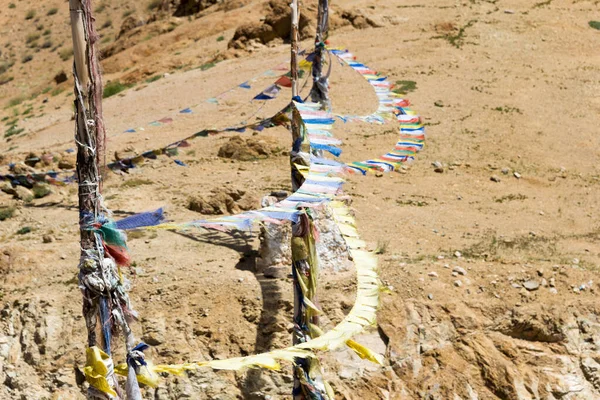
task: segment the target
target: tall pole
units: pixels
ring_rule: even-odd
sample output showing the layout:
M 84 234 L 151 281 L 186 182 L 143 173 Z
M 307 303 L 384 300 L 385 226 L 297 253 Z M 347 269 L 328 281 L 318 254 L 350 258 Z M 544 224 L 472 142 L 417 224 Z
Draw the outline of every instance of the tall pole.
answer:
M 69 0 L 70 16 L 72 31 L 74 58 L 74 83 L 76 123 L 75 128 L 75 140 L 77 144 L 77 170 L 80 228 L 80 242 L 79 283 L 83 293 L 83 309 L 87 330 L 87 359 L 86 368 L 91 367 L 85 378 L 98 376 L 98 371 L 102 371 L 102 383 L 95 386 L 89 381 L 88 399 L 105 399 L 119 397 L 118 383 L 112 370 L 109 321 L 112 317 L 109 313 L 109 305 L 108 290 L 105 283 L 111 278 L 104 263 L 104 250 L 101 236 L 91 228 L 99 219 L 102 207 L 101 203 L 99 163 L 103 147 L 104 135 L 101 112 L 101 84 L 98 72 L 99 68 L 93 41 L 97 40 L 89 0 Z M 102 353 L 94 352 L 98 340 L 97 329 L 101 332 Z
M 328 89 L 328 80 L 329 72 L 323 76 L 323 60 L 326 53 L 325 46 L 325 41 L 328 35 L 328 21 L 329 11 L 328 6 L 329 0 L 319 0 L 318 6 L 317 25 L 315 40 L 315 51 L 312 66 L 313 85 L 311 91 L 311 101 L 321 103 L 323 109 L 330 109 L 330 103 Z
M 95 119 L 93 113 L 95 107 L 90 107 L 90 85 L 90 77 L 87 57 L 88 45 L 84 24 L 84 12 L 80 0 L 69 0 L 71 22 L 73 41 L 74 60 L 76 129 L 75 137 L 77 145 L 77 174 L 79 185 L 78 191 L 80 218 L 85 216 L 97 218 L 99 210 L 98 201 L 100 195 L 98 165 L 96 155 L 97 141 L 95 125 L 86 123 Z M 85 227 L 84 223 L 80 219 L 80 232 L 81 260 L 88 260 L 88 254 L 95 252 L 100 244 L 96 242 L 95 234 Z M 94 346 L 96 342 L 96 318 L 86 318 L 88 330 L 88 346 Z M 92 305 L 84 301 L 84 309 Z
M 290 39 L 291 45 L 291 64 L 292 96 L 293 98 L 299 95 L 298 90 L 298 52 L 299 30 L 299 21 L 298 0 L 292 0 L 291 7 L 291 35 Z
M 306 210 L 300 209 L 298 221 L 292 224 L 292 239 L 291 244 L 294 302 L 294 327 L 292 339 L 294 345 L 311 340 L 311 334 L 318 323 L 318 318 L 314 311 L 307 308 L 308 301 L 316 301 L 316 276 L 318 267 L 313 232 L 313 223 Z M 298 30 L 299 13 L 297 0 L 292 0 L 291 7 L 291 73 L 292 87 L 291 126 L 293 145 L 290 155 L 292 178 L 292 190 L 297 191 L 305 180 L 296 165 L 310 166 L 310 154 L 303 150 L 303 145 L 306 145 L 300 113 L 293 102 L 303 102 L 299 97 L 298 84 L 298 43 L 299 39 Z M 300 400 L 319 399 L 330 400 L 326 393 L 322 378 L 316 371 L 321 369 L 316 360 L 304 359 L 295 359 L 293 389 L 292 396 L 293 400 Z

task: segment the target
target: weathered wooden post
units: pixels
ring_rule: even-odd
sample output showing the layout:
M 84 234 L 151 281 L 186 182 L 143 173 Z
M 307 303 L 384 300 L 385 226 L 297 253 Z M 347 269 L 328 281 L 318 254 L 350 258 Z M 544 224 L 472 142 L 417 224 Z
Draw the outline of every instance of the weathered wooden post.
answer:
M 293 98 L 298 96 L 298 52 L 299 30 L 299 19 L 298 0 L 292 0 L 291 7 L 291 35 L 290 39 L 291 45 L 291 64 L 292 96 Z
M 75 129 L 75 140 L 77 144 L 77 168 L 80 228 L 80 243 L 81 251 L 79 269 L 79 276 L 84 298 L 83 310 L 88 334 L 87 367 L 90 357 L 89 350 L 97 345 L 98 315 L 100 319 L 100 325 L 102 349 L 108 357 L 104 362 L 110 370 L 112 366 L 110 343 L 110 335 L 104 325 L 110 317 L 107 313 L 109 300 L 104 296 L 99 297 L 89 289 L 85 271 L 102 271 L 103 249 L 97 234 L 89 228 L 90 224 L 97 220 L 100 212 L 100 179 L 99 162 L 102 157 L 104 135 L 101 117 L 97 112 L 99 105 L 95 102 L 101 98 L 101 82 L 97 82 L 92 71 L 98 71 L 97 61 L 89 33 L 93 31 L 93 19 L 89 14 L 91 6 L 85 7 L 81 0 L 69 0 L 74 56 L 74 81 L 76 124 Z M 110 398 L 107 394 L 90 385 L 88 392 L 88 399 L 97 399 Z M 117 393 L 118 384 L 113 372 L 109 371 L 105 376 L 109 389 Z
M 328 79 L 329 73 L 323 76 L 323 60 L 326 53 L 325 46 L 325 41 L 328 35 L 328 19 L 329 13 L 328 4 L 329 0 L 319 0 L 318 8 L 317 24 L 315 42 L 315 51 L 312 68 L 313 85 L 311 91 L 311 100 L 321 104 L 324 109 L 330 109 L 330 103 L 328 91 Z
M 129 259 L 125 251 L 125 235 L 117 229 L 104 208 L 101 195 L 101 167 L 104 163 L 105 132 L 102 116 L 102 86 L 95 44 L 98 39 L 91 10 L 91 0 L 69 0 L 74 56 L 73 66 L 76 122 L 75 127 L 75 139 L 77 146 L 77 169 L 80 234 L 79 286 L 83 295 L 83 310 L 87 331 L 86 365 L 83 372 L 89 385 L 87 399 L 122 399 L 123 395 L 115 375 L 115 369 L 111 354 L 111 341 L 113 326 L 118 326 L 126 337 L 127 358 L 129 372 L 126 389 L 127 399 L 142 400 L 136 376 L 136 363 L 143 359 L 145 345 L 135 346 L 133 335 L 128 324 L 131 311 L 128 297 L 124 288 L 122 279 L 117 270 L 117 265 L 128 265 Z
M 102 243 L 97 243 L 94 233 L 85 226 L 85 218 L 97 218 L 99 212 L 100 186 L 100 177 L 98 165 L 98 152 L 95 98 L 94 94 L 95 84 L 91 78 L 88 58 L 89 44 L 84 19 L 88 19 L 84 11 L 80 0 L 69 0 L 73 41 L 74 61 L 76 129 L 75 138 L 77 145 L 77 174 L 79 185 L 78 192 L 80 216 L 80 230 L 81 260 L 97 262 L 91 255 L 97 252 Z M 88 329 L 88 343 L 90 347 L 96 345 L 96 318 L 85 318 Z M 84 314 L 87 315 L 86 308 L 94 306 L 89 302 L 84 300 Z
M 298 221 L 292 224 L 292 238 L 291 245 L 294 298 L 294 316 L 293 345 L 311 340 L 311 336 L 317 328 L 318 318 L 314 309 L 307 308 L 307 304 L 316 304 L 316 276 L 318 268 L 312 220 L 305 210 L 301 210 Z M 298 61 L 299 21 L 298 0 L 292 0 L 291 7 L 291 69 L 292 87 L 291 126 L 293 145 L 290 155 L 292 177 L 292 190 L 297 191 L 305 180 L 295 165 L 310 166 L 310 155 L 302 145 L 306 146 L 301 116 L 293 102 L 303 102 L 299 97 L 298 86 Z M 320 366 L 312 364 L 317 360 L 307 359 L 297 359 L 294 368 L 293 400 L 306 400 L 316 398 L 328 400 L 323 380 L 320 374 Z

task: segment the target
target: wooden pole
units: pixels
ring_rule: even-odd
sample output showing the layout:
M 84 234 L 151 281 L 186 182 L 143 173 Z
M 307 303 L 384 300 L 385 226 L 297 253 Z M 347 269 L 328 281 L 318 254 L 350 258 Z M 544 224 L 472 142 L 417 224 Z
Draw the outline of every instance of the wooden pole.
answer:
M 317 27 L 315 41 L 315 56 L 313 60 L 312 69 L 313 85 L 311 91 L 311 100 L 322 104 L 323 108 L 329 109 L 330 103 L 328 91 L 328 73 L 325 77 L 322 72 L 323 66 L 323 59 L 326 52 L 325 49 L 325 43 L 328 33 L 328 19 L 329 13 L 328 4 L 328 0 L 319 0 L 318 6 Z
M 79 280 L 83 293 L 83 310 L 88 334 L 87 343 L 89 348 L 96 346 L 98 340 L 96 332 L 98 328 L 102 332 L 101 337 L 102 348 L 110 358 L 110 330 L 107 323 L 110 318 L 107 293 L 102 284 L 94 286 L 91 275 L 106 277 L 102 262 L 104 253 L 100 236 L 91 229 L 91 225 L 97 221 L 101 211 L 100 178 L 98 162 L 103 145 L 103 129 L 101 118 L 96 112 L 101 109 L 101 84 L 93 72 L 98 70 L 90 34 L 93 30 L 93 19 L 90 13 L 91 6 L 83 0 L 69 0 L 70 16 L 72 31 L 74 58 L 74 83 L 76 123 L 75 128 L 75 140 L 77 144 L 77 168 L 80 227 L 80 246 L 81 250 Z M 87 399 L 110 398 L 104 393 L 94 389 L 90 386 Z M 114 373 L 110 372 L 106 378 L 109 385 L 114 391 L 118 386 Z M 111 359 L 106 364 L 112 364 Z
M 290 67 L 291 71 L 292 89 L 292 97 L 295 97 L 299 95 L 298 90 L 298 52 L 299 30 L 299 21 L 298 0 L 292 0 L 291 7 L 291 36 L 290 40 L 291 44 L 291 63 Z
M 74 60 L 76 131 L 75 137 L 77 145 L 77 174 L 79 185 L 78 192 L 80 217 L 87 213 L 91 214 L 94 218 L 98 215 L 97 199 L 99 195 L 98 169 L 97 162 L 94 152 L 96 147 L 96 139 L 94 126 L 88 126 L 86 122 L 89 117 L 89 87 L 89 70 L 86 57 L 87 47 L 82 6 L 80 0 L 69 0 L 73 41 Z M 97 246 L 93 233 L 80 224 L 81 258 L 86 258 L 88 251 L 94 251 Z M 95 327 L 88 326 L 88 346 L 96 346 Z

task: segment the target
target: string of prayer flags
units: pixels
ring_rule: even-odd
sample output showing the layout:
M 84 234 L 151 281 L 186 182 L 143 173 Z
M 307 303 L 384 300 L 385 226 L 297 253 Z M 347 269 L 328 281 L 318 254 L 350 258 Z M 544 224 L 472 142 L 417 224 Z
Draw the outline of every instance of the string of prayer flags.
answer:
M 153 365 L 149 363 L 147 368 L 150 375 L 162 372 L 181 375 L 184 371 L 207 367 L 215 369 L 238 370 L 245 368 L 256 367 L 277 370 L 281 368 L 278 361 L 286 361 L 296 364 L 304 360 L 317 360 L 315 350 L 326 351 L 335 349 L 345 344 L 362 358 L 382 364 L 383 357 L 350 339 L 366 328 L 375 324 L 377 310 L 379 303 L 380 284 L 377 272 L 377 259 L 373 254 L 363 250 L 364 244 L 358 237 L 355 221 L 349 208 L 342 200 L 341 187 L 344 181 L 341 177 L 314 171 L 312 166 L 321 165 L 340 168 L 340 163 L 310 154 L 310 166 L 295 165 L 306 178 L 299 190 L 284 200 L 265 208 L 240 214 L 184 224 L 163 224 L 152 226 L 147 229 L 184 229 L 192 226 L 213 229 L 226 229 L 232 226 L 237 228 L 241 226 L 248 227 L 253 218 L 268 222 L 284 220 L 298 221 L 302 212 L 299 207 L 313 206 L 328 203 L 347 245 L 356 267 L 357 289 L 355 303 L 347 316 L 331 330 L 324 333 L 315 326 L 311 326 L 311 332 L 315 332 L 312 339 L 287 348 L 249 356 L 174 365 Z M 302 104 L 294 102 L 293 106 L 298 108 L 302 117 L 302 109 L 314 116 L 324 117 L 318 110 L 318 104 Z M 307 295 L 308 287 L 302 287 L 304 302 L 310 310 L 320 311 Z M 309 130 L 303 123 L 303 141 L 310 146 L 310 153 L 315 153 L 310 142 Z M 125 375 L 126 369 L 124 365 L 119 365 L 114 368 L 117 374 Z
M 423 148 L 425 137 L 424 126 L 419 116 L 409 108 L 409 101 L 399 97 L 393 90 L 393 84 L 374 70 L 363 64 L 356 61 L 356 57 L 347 50 L 332 49 L 328 50 L 336 56 L 339 60 L 352 68 L 369 82 L 377 95 L 379 103 L 378 109 L 370 116 L 338 116 L 345 122 L 349 121 L 360 120 L 371 123 L 383 123 L 388 120 L 393 119 L 399 123 L 400 138 L 392 150 L 378 158 L 349 163 L 348 166 L 349 170 L 363 175 L 370 171 L 388 172 L 397 170 L 404 163 L 413 161 L 417 152 Z

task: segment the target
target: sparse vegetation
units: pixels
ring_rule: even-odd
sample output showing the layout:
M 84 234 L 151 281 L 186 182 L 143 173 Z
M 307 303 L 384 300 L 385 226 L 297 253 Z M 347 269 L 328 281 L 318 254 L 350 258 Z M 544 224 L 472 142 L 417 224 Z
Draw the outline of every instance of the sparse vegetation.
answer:
M 31 232 L 32 230 L 32 228 L 28 226 L 25 226 L 17 230 L 16 234 L 21 235 L 23 235 Z
M 38 33 L 32 33 L 26 36 L 26 43 L 29 44 L 36 41 L 40 38 L 40 34 Z
M 70 59 L 73 55 L 73 49 L 71 48 L 64 48 L 59 51 L 59 55 L 61 59 L 61 60 L 65 61 Z
M 153 76 L 145 80 L 146 83 L 151 83 L 156 81 L 162 78 L 162 75 L 158 74 L 158 75 Z
M 519 108 L 506 106 L 499 106 L 492 109 L 495 111 L 497 111 L 503 113 L 511 113 L 516 112 L 514 113 L 522 114 L 522 112 Z
M 520 194 L 509 194 L 495 199 L 495 202 L 500 203 L 501 203 L 518 200 L 526 200 L 528 197 L 526 195 Z
M 7 71 L 14 65 L 14 61 L 10 60 L 6 61 L 0 62 L 0 74 L 2 74 Z
M 96 13 L 100 13 L 104 11 L 106 7 L 106 5 L 105 4 L 101 4 L 95 8 L 94 12 Z
M 374 252 L 375 252 L 375 254 L 381 255 L 386 253 L 389 245 L 389 241 L 380 240 L 377 242 L 377 246 Z
M 215 62 L 212 62 L 204 64 L 199 67 L 198 68 L 203 71 L 207 70 L 214 67 L 216 64 Z
M 548 5 L 554 0 L 547 0 L 542 2 L 534 4 L 532 8 L 540 8 L 544 6 Z
M 9 9 L 13 9 L 17 7 L 16 6 L 15 3 L 9 3 L 8 7 Z
M 101 29 L 105 29 L 111 27 L 112 25 L 112 19 L 111 21 L 110 19 L 106 21 L 102 24 Z
M 589 21 L 589 26 L 594 29 L 599 30 L 600 30 L 600 21 Z
M 397 81 L 396 82 L 396 86 L 393 91 L 396 93 L 402 94 L 406 94 L 415 90 L 417 85 L 415 81 L 407 80 L 399 80 Z
M 30 10 L 26 12 L 25 18 L 26 20 L 30 20 L 34 18 L 36 14 L 35 10 Z
M 47 16 L 51 16 L 57 14 L 58 10 L 58 8 L 54 7 L 52 8 L 50 8 L 47 13 Z
M 23 62 L 21 63 L 26 63 L 32 61 L 33 59 L 33 55 L 29 54 L 23 56 L 21 61 Z
M 148 11 L 153 11 L 158 8 L 159 8 L 161 4 L 161 0 L 152 0 L 148 3 L 147 7 Z
M 40 46 L 40 48 L 44 49 L 51 48 L 52 46 L 52 41 L 48 40 L 44 41 Z
M 125 18 L 133 14 L 134 12 L 134 10 L 125 10 L 127 11 L 123 12 L 122 17 Z
M 27 99 L 25 98 L 27 97 L 20 95 L 22 96 L 17 96 L 9 100 L 8 105 L 8 107 L 12 107 L 16 106 L 20 104 Z
M 444 35 L 434 37 L 434 38 L 447 40 L 451 45 L 457 48 L 461 48 L 464 43 L 464 38 L 466 30 L 475 24 L 476 20 L 470 20 L 467 24 L 459 28 L 458 32 L 454 33 L 450 32 L 443 34 Z
M 217 37 L 216 41 L 219 42 L 223 41 L 225 39 L 224 36 L 220 35 L 222 36 Z
M 54 97 L 55 96 L 59 95 L 61 93 L 65 90 L 63 87 L 57 87 L 53 89 L 50 94 Z
M 468 258 L 481 258 L 488 261 L 509 260 L 525 256 L 530 259 L 530 254 L 535 254 L 535 259 L 547 259 L 556 256 L 557 252 L 557 244 L 559 237 L 548 237 L 532 235 L 523 235 L 512 238 L 502 236 L 498 236 L 490 230 L 481 241 L 468 248 L 461 251 L 463 257 Z
M 16 210 L 14 206 L 0 206 L 0 221 L 4 221 L 5 220 L 13 217 L 14 215 L 15 210 Z
M 153 183 L 151 180 L 138 178 L 134 178 L 124 182 L 121 186 L 123 188 L 132 188 L 144 185 L 148 185 Z
M 108 82 L 105 86 L 103 92 L 103 98 L 107 98 L 117 94 L 131 87 L 130 85 L 125 85 L 121 83 L 118 81 L 111 81 L 113 82 Z
M 7 138 L 9 137 L 18 135 L 24 131 L 24 128 L 18 128 L 17 125 L 13 125 L 5 132 L 4 137 Z

